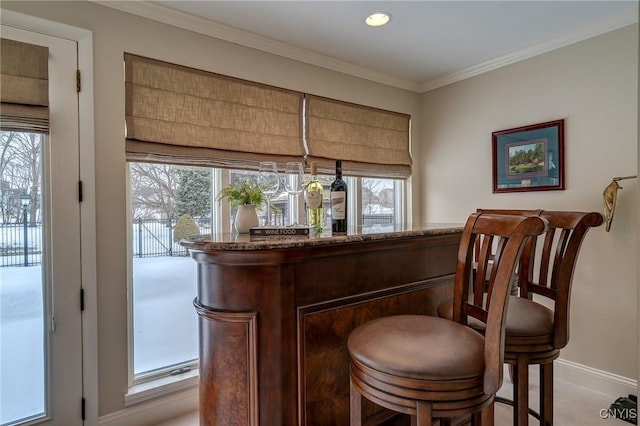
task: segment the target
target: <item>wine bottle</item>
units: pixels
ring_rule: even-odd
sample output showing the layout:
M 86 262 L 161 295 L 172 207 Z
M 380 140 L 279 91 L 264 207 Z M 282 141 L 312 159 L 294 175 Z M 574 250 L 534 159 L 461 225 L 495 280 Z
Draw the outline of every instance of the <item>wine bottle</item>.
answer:
M 305 190 L 307 209 L 307 225 L 315 230 L 317 234 L 321 233 L 323 229 L 323 186 L 318 182 L 317 173 L 317 164 L 313 161 L 311 164 L 311 179 Z
M 331 204 L 332 234 L 347 234 L 347 186 L 342 177 L 342 165 L 341 160 L 336 160 L 336 174 L 335 179 L 332 183 L 330 188 Z

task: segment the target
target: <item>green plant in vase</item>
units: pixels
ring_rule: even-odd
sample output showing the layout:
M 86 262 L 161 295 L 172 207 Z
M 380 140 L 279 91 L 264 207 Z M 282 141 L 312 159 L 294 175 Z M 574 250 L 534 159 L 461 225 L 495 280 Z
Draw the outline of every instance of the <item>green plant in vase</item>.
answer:
M 219 192 L 216 199 L 219 201 L 225 199 L 228 201 L 231 207 L 237 207 L 243 205 L 252 205 L 259 208 L 266 203 L 266 198 L 256 182 L 250 180 L 246 180 L 239 184 L 230 183 L 230 184 Z
M 267 199 L 257 183 L 251 180 L 246 180 L 239 184 L 231 183 L 220 191 L 215 199 L 219 201 L 226 199 L 231 207 L 236 207 L 237 211 L 234 226 L 238 233 L 248 233 L 250 228 L 259 224 L 256 209 L 261 207 L 266 204 Z M 272 206 L 272 210 L 276 212 L 280 210 Z

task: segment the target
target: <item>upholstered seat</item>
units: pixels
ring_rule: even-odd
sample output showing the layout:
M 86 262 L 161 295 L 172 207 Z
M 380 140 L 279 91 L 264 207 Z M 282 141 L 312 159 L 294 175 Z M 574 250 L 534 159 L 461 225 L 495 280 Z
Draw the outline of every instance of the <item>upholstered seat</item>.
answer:
M 349 338 L 349 345 L 358 349 L 354 354 L 354 359 L 364 366 L 393 375 L 409 379 L 417 379 L 414 388 L 419 389 L 422 380 L 453 380 L 477 378 L 481 380 L 484 369 L 484 339 L 482 335 L 471 328 L 455 322 L 434 317 L 408 316 L 396 316 L 370 321 L 354 331 Z M 425 347 L 425 341 L 432 347 L 438 347 L 437 351 Z
M 534 217 L 521 217 L 474 214 L 468 219 L 462 234 L 458 255 L 454 288 L 453 320 L 429 316 L 403 315 L 384 317 L 365 323 L 352 332 L 347 343 L 351 357 L 350 378 L 350 414 L 352 426 L 362 425 L 362 397 L 390 410 L 414 416 L 415 426 L 431 426 L 432 418 L 448 418 L 472 414 L 473 424 L 493 425 L 493 399 L 501 384 L 504 347 L 504 325 L 514 269 L 525 240 L 546 231 L 546 220 Z M 493 271 L 485 284 L 484 273 L 474 285 L 486 286 L 492 296 L 473 300 L 466 299 L 474 265 L 474 245 L 477 238 L 481 238 L 486 246 L 498 240 L 499 252 L 491 258 L 487 249 L 481 251 L 485 254 L 478 259 L 479 270 L 484 271 L 488 262 L 493 262 Z M 471 318 L 485 324 L 484 333 L 480 333 L 467 325 Z
M 510 296 L 509 305 L 509 309 L 507 313 L 506 332 L 506 336 L 518 336 L 535 338 L 540 342 L 553 343 L 553 311 L 545 306 L 527 299 L 514 296 Z M 453 299 L 448 299 L 438 306 L 438 316 L 443 318 L 452 319 L 452 311 Z M 468 325 L 480 331 L 484 331 L 485 324 L 479 321 L 470 320 Z M 509 346 L 508 340 L 505 346 Z

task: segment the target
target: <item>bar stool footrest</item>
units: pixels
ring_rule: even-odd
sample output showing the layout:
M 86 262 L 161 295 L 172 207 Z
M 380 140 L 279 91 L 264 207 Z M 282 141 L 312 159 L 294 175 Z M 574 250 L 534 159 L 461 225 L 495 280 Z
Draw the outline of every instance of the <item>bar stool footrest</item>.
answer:
M 505 404 L 514 407 L 515 405 L 514 401 L 507 398 L 501 397 L 496 395 L 494 398 L 494 402 Z M 540 414 L 536 411 L 531 408 L 528 409 L 529 414 L 539 421 L 540 419 Z M 548 424 L 547 424 L 547 426 L 552 426 Z

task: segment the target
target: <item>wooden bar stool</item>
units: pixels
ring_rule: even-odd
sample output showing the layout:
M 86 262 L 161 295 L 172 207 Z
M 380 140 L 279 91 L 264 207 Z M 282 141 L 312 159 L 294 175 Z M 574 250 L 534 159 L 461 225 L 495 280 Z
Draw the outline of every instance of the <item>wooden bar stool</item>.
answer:
M 511 279 L 525 240 L 547 231 L 546 220 L 536 217 L 503 216 L 474 213 L 468 219 L 462 234 L 458 255 L 454 288 L 453 321 L 429 316 L 403 315 L 380 318 L 361 325 L 350 334 L 347 344 L 351 359 L 350 382 L 350 417 L 352 426 L 362 424 L 362 397 L 386 408 L 412 416 L 412 424 L 419 426 L 431 426 L 433 418 L 449 418 L 471 414 L 474 424 L 493 425 L 493 401 L 495 393 L 501 385 L 506 311 Z M 475 240 L 482 236 L 481 257 L 475 261 L 484 268 L 490 260 L 490 247 L 496 240 L 498 248 L 492 257 L 493 270 L 486 285 L 489 296 L 471 300 L 467 297 L 472 274 Z M 471 318 L 486 325 L 484 336 L 466 325 Z M 477 275 L 473 288 L 483 288 L 485 284 L 484 275 Z
M 528 417 L 530 413 L 539 419 L 541 425 L 553 426 L 553 362 L 569 341 L 569 310 L 572 279 L 581 244 L 590 228 L 600 226 L 604 220 L 598 212 L 541 211 L 480 209 L 485 213 L 521 216 L 534 215 L 548 220 L 549 231 L 544 235 L 525 244 L 518 267 L 519 296 L 511 296 L 506 322 L 505 349 L 504 361 L 509 364 L 512 373 L 514 397 L 513 401 L 495 398 L 498 401 L 514 405 L 513 425 L 518 426 L 528 425 Z M 540 414 L 529 409 L 528 391 L 529 385 L 528 367 L 535 364 L 540 365 Z M 452 301 L 441 303 L 438 309 L 439 317 L 452 318 Z M 553 301 L 553 310 L 531 299 L 534 294 Z M 478 323 L 469 324 L 482 332 L 484 326 Z M 537 247 L 540 242 L 543 247 Z

